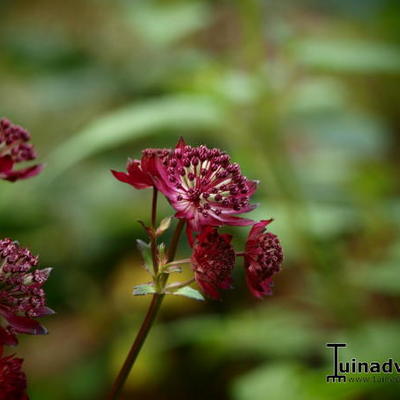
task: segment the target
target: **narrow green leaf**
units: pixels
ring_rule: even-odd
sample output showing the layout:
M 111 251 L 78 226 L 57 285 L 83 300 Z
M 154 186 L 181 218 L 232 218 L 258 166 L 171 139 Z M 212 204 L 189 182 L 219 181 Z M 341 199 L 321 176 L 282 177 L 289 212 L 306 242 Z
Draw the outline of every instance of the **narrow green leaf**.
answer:
M 164 272 L 167 273 L 180 273 L 182 272 L 182 268 L 180 266 L 176 265 L 172 265 L 163 269 Z
M 343 72 L 370 73 L 398 73 L 400 70 L 400 47 L 380 42 L 374 42 L 350 39 L 323 39 L 316 37 L 311 37 L 295 41 L 294 48 L 295 55 L 300 61 L 308 66 Z
M 158 245 L 158 251 L 159 261 L 160 265 L 163 265 L 168 262 L 167 261 L 166 246 L 164 242 L 163 242 Z
M 132 294 L 136 296 L 140 296 L 149 294 L 153 294 L 155 293 L 155 289 L 153 285 L 154 284 L 147 283 L 149 284 L 142 284 L 135 286 L 134 287 Z
M 161 221 L 159 226 L 158 227 L 156 231 L 156 236 L 160 236 L 162 234 L 167 230 L 169 229 L 172 219 L 172 217 L 166 217 Z
M 57 148 L 47 161 L 52 165 L 51 174 L 53 179 L 68 168 L 85 158 L 104 150 L 121 144 L 129 140 L 141 138 L 152 134 L 162 129 L 175 129 L 181 131 L 192 129 L 219 128 L 223 122 L 223 107 L 211 97 L 190 95 L 172 95 L 163 98 L 130 105 L 102 117 L 96 119 L 81 131 L 74 135 L 63 144 Z
M 210 10 L 206 3 L 196 2 L 168 2 L 161 7 L 150 1 L 151 2 L 137 2 L 128 7 L 124 15 L 134 28 L 134 32 L 153 45 L 163 47 L 171 46 L 172 44 L 184 39 L 201 28 L 206 27 L 210 17 Z
M 148 272 L 153 274 L 153 265 L 152 261 L 151 248 L 150 244 L 143 241 L 139 239 L 136 240 L 137 246 L 142 256 L 144 262 L 144 266 L 145 268 Z
M 203 301 L 205 300 L 202 294 L 197 290 L 189 286 L 187 286 L 185 287 L 179 288 L 178 290 L 171 292 L 171 294 L 184 296 L 190 298 L 201 301 Z

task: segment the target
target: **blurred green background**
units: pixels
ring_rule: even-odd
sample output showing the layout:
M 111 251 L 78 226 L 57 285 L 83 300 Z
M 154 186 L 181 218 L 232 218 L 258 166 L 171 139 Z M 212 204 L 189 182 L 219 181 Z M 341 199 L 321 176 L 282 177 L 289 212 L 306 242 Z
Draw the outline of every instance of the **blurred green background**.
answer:
M 235 290 L 225 294 L 223 301 L 199 303 L 185 298 L 168 298 L 127 385 L 124 399 L 308 400 L 399 399 L 400 383 L 367 383 L 326 384 L 325 377 L 331 370 L 330 354 L 324 343 L 344 341 L 350 346 L 348 356 L 370 361 L 391 358 L 400 359 L 400 233 L 399 173 L 400 85 L 400 2 L 393 0 L 207 1 L 51 0 L 0 0 L 0 114 L 29 129 L 46 169 L 38 178 L 12 184 L 2 183 L 0 201 L 1 235 L 15 238 L 41 257 L 41 265 L 55 267 L 47 285 L 48 302 L 58 313 L 44 322 L 51 332 L 48 337 L 23 337 L 17 353 L 24 356 L 32 400 L 79 400 L 100 399 L 110 386 L 138 328 L 150 298 L 134 298 L 131 293 L 133 285 L 146 280 L 135 245 L 135 238 L 145 239 L 137 219 L 147 220 L 151 191 L 135 191 L 112 178 L 109 169 L 123 169 L 128 157 L 138 157 L 143 147 L 172 147 L 182 134 L 189 143 L 220 147 L 229 152 L 249 178 L 262 180 L 254 199 L 262 205 L 250 215 L 254 218 L 276 218 L 270 229 L 280 236 L 285 253 L 284 269 L 275 280 L 274 296 L 258 302 L 247 292 L 240 266 L 235 273 Z M 242 246 L 248 229 L 235 229 L 238 247 Z M 171 207 L 163 201 L 160 215 L 172 215 Z M 186 257 L 188 248 L 179 250 Z

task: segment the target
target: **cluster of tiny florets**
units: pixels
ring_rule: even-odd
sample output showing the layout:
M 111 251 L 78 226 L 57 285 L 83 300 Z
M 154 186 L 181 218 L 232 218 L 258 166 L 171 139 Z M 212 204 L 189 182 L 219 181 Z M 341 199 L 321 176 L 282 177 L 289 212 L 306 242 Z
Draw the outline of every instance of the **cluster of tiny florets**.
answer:
M 36 153 L 32 144 L 27 143 L 31 137 L 29 133 L 23 128 L 17 125 L 12 124 L 9 120 L 2 118 L 0 121 L 0 155 L 3 156 L 7 155 L 11 156 L 12 160 L 16 162 L 30 161 L 36 159 Z
M 26 389 L 27 385 L 26 380 L 26 375 L 21 369 L 23 361 L 22 359 L 11 356 L 5 357 L 0 357 L 0 400 L 28 400 L 28 396 L 26 394 Z
M 142 151 L 142 155 L 145 157 L 149 157 L 156 156 L 162 159 L 169 155 L 171 150 L 169 149 L 157 149 L 149 148 Z
M 38 257 L 33 256 L 29 250 L 24 248 L 19 247 L 18 243 L 8 239 L 4 239 L 0 241 L 0 259 L 1 263 L 0 270 L 0 305 L 7 307 L 12 313 L 34 318 L 43 315 L 45 307 L 45 293 L 41 286 L 46 282 L 51 270 L 50 268 L 39 270 L 41 269 L 30 270 L 38 265 Z
M 176 187 L 176 201 L 187 201 L 193 203 L 204 216 L 208 216 L 208 212 L 213 212 L 217 215 L 221 215 L 221 207 L 226 208 L 230 208 L 238 212 L 249 204 L 247 178 L 243 176 L 237 163 L 231 163 L 229 155 L 222 151 L 216 148 L 210 149 L 203 145 L 196 147 L 186 145 L 183 147 L 172 150 L 168 157 L 164 157 L 162 162 L 168 174 L 168 180 Z
M 270 232 L 266 232 L 258 238 L 258 244 L 259 252 L 257 256 L 257 261 L 261 267 L 262 271 L 264 272 L 265 276 L 270 276 L 280 271 L 281 264 L 283 260 L 283 253 L 281 245 L 279 240 L 277 236 Z
M 232 280 L 231 275 L 235 260 L 235 253 L 230 243 L 232 237 L 226 234 L 220 235 L 216 228 L 208 227 L 196 238 L 193 250 L 192 261 L 193 269 L 195 273 L 196 280 L 207 294 L 214 298 L 219 298 L 219 294 L 218 289 L 227 289 L 231 287 Z

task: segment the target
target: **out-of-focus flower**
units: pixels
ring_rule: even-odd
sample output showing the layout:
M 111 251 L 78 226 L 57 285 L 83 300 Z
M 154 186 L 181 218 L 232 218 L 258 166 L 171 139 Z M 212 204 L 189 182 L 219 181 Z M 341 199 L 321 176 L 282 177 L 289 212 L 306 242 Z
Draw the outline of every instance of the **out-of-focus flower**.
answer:
M 156 187 L 166 196 L 170 203 L 177 212 L 175 217 L 186 220 L 191 230 L 198 232 L 205 226 L 237 225 L 241 226 L 254 224 L 252 220 L 237 217 L 233 215 L 249 212 L 257 206 L 249 204 L 250 196 L 256 191 L 257 181 L 251 181 L 241 174 L 239 164 L 230 162 L 230 157 L 224 152 L 216 148 L 210 149 L 203 145 L 197 147 L 187 146 L 181 137 L 175 149 L 162 158 L 156 156 L 152 166 L 156 171 L 153 181 Z
M 51 268 L 41 269 L 31 269 L 37 266 L 38 262 L 38 257 L 34 257 L 28 249 L 21 248 L 18 243 L 9 239 L 0 240 L 0 344 L 11 345 L 17 345 L 16 333 L 21 333 L 37 335 L 40 334 L 46 334 L 47 330 L 38 322 L 33 319 L 54 313 L 51 309 L 46 306 L 45 292 L 42 287 L 50 274 Z
M 0 121 L 0 179 L 2 179 L 14 182 L 18 180 L 32 177 L 37 175 L 43 169 L 43 165 L 35 165 L 14 171 L 15 164 L 26 161 L 33 161 L 37 156 L 32 144 L 27 143 L 30 139 L 30 135 L 26 130 L 19 126 L 13 124 L 8 120 L 3 117 Z
M 29 400 L 26 391 L 27 387 L 26 376 L 22 369 L 23 359 L 14 357 L 14 355 L 6 356 L 2 357 L 2 349 L 0 345 L 0 400 Z
M 138 189 L 145 189 L 154 186 L 153 181 L 153 176 L 155 172 L 154 167 L 155 156 L 163 160 L 168 154 L 170 150 L 166 149 L 147 149 L 143 151 L 141 160 L 135 160 L 129 159 L 126 166 L 127 172 L 111 170 L 116 179 L 122 182 L 127 183 Z
M 245 257 L 246 280 L 251 293 L 258 298 L 271 294 L 271 288 L 272 278 L 275 273 L 279 272 L 283 259 L 283 252 L 278 237 L 270 232 L 266 232 L 266 226 L 272 222 L 272 220 L 263 220 L 253 225 L 249 233 L 246 245 L 244 259 Z
M 192 257 L 191 258 L 196 281 L 204 292 L 205 294 L 214 299 L 220 299 L 219 289 L 229 289 L 232 284 L 231 274 L 235 261 L 235 253 L 230 243 L 233 236 L 226 234 L 219 234 L 216 228 L 208 226 L 204 228 L 202 232 L 197 237 L 194 243 Z

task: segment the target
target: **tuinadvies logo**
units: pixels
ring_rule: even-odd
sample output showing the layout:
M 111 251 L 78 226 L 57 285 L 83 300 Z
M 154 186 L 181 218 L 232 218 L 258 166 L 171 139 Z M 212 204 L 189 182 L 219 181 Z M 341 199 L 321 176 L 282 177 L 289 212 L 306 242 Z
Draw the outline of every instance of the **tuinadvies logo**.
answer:
M 332 348 L 333 352 L 333 374 L 326 376 L 327 382 L 346 382 L 346 374 L 368 373 L 377 374 L 391 374 L 395 373 L 400 374 L 400 362 L 396 361 L 389 357 L 386 362 L 376 362 L 374 361 L 370 362 L 360 361 L 356 358 L 352 358 L 351 361 L 339 361 L 339 349 L 348 346 L 344 343 L 327 343 L 326 347 Z

